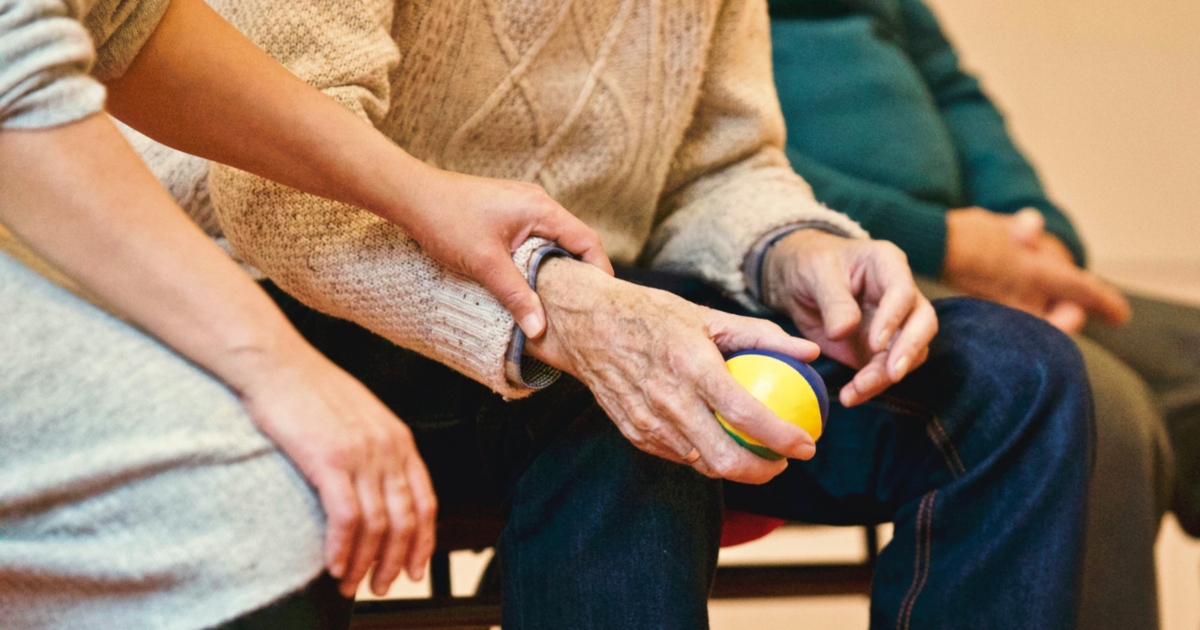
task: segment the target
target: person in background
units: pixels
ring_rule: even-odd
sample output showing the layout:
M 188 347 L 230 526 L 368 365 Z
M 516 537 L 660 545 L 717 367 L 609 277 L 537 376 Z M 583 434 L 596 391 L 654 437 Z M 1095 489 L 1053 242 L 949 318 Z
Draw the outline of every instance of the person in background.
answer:
M 1074 335 L 1088 368 L 1096 405 L 1097 456 L 1090 498 L 1080 628 L 1156 628 L 1158 613 L 1153 550 L 1161 514 L 1170 506 L 1187 532 L 1200 533 L 1200 310 L 1116 290 L 1086 269 L 1085 247 L 1063 211 L 1046 196 L 1034 169 L 1015 146 L 999 112 L 975 78 L 961 70 L 956 52 L 923 0 L 770 0 L 775 79 L 788 129 L 788 156 L 793 167 L 810 183 L 817 198 L 857 219 L 874 237 L 892 241 L 905 252 L 927 296 L 966 294 L 1027 311 Z
M 394 0 L 218 0 L 211 4 L 279 61 L 427 163 L 456 171 L 535 183 L 599 232 L 620 273 L 615 279 L 533 240 L 517 250 L 547 312 L 547 334 L 527 341 L 494 299 L 440 270 L 401 231 L 373 214 L 221 165 L 168 157 L 139 140 L 138 147 L 174 191 L 209 190 L 188 202 L 208 207 L 236 255 L 265 275 L 264 283 L 307 338 L 375 391 L 412 426 L 443 506 L 458 502 L 504 507 L 508 520 L 497 546 L 505 628 L 705 628 L 723 507 L 821 523 L 896 523 L 896 536 L 881 555 L 872 592 L 872 627 L 939 628 L 1071 628 L 1076 606 L 1090 442 L 1090 398 L 1077 352 L 1066 336 L 1038 319 L 988 302 L 960 298 L 932 305 L 920 295 L 901 252 L 816 202 L 783 155 L 783 126 L 771 74 L 767 7 L 763 0 L 669 2 L 521 0 L 473 3 Z M 827 357 L 819 363 L 836 398 L 821 445 L 772 416 L 731 379 L 721 353 L 749 347 L 770 348 L 813 361 L 817 346 L 784 334 L 783 327 L 813 339 Z M 714 411 L 790 460 L 773 462 L 750 454 L 720 429 Z
M 373 564 L 373 588 L 380 593 L 403 571 L 417 580 L 433 550 L 437 500 L 409 429 L 361 385 L 303 341 L 269 297 L 185 216 L 102 112 L 107 94 L 112 113 L 169 143 L 303 188 L 367 206 L 410 230 L 432 256 L 497 292 L 533 338 L 545 330 L 545 314 L 512 259 L 512 242 L 542 235 L 610 271 L 596 234 L 533 186 L 446 173 L 414 159 L 330 99 L 292 76 L 197 0 L 94 1 L 0 0 L 0 224 L 0 355 L 0 627 L 10 630 L 82 628 L 338 628 L 347 626 L 351 594 Z M 170 85 L 194 95 L 187 127 L 176 126 Z M 55 285 L 21 261 L 61 279 L 127 320 L 123 322 Z M 206 73 L 154 65 L 164 48 Z

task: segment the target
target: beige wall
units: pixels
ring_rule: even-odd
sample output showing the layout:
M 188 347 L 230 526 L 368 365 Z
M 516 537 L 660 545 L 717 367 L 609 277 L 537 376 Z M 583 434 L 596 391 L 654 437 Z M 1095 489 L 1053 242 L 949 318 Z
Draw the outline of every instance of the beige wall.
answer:
M 1079 226 L 1100 269 L 1111 269 L 1115 262 L 1178 264 L 1200 271 L 1200 0 L 930 0 L 964 57 L 965 65 L 982 76 L 985 86 L 1007 114 L 1011 128 L 1042 173 L 1053 197 L 1065 206 Z

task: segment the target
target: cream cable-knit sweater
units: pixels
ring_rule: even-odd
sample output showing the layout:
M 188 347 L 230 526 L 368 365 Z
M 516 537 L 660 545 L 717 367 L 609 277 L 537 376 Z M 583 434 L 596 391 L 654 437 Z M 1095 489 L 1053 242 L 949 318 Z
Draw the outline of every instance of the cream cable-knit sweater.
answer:
M 292 71 L 366 119 L 414 155 L 438 167 L 485 176 L 537 182 L 568 209 L 600 232 L 612 260 L 687 273 L 706 279 L 748 303 L 741 262 L 759 237 L 783 225 L 815 220 L 851 236 L 865 236 L 854 222 L 819 205 L 781 153 L 785 133 L 771 74 L 767 12 L 764 0 L 585 0 L 210 0 L 219 12 Z M 439 360 L 513 398 L 529 392 L 504 379 L 504 359 L 514 321 L 485 291 L 432 262 L 397 228 L 369 212 L 302 193 L 231 168 L 213 165 L 209 183 L 220 225 L 239 256 L 312 307 L 357 322 L 399 344 Z M 520 265 L 532 247 L 517 252 Z

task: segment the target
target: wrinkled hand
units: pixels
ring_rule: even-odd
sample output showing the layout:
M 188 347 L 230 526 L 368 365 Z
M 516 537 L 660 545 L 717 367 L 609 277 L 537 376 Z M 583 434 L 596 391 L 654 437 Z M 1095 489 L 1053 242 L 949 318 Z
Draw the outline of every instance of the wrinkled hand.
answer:
M 1035 209 L 1024 210 L 1013 215 L 1005 215 L 978 208 L 952 210 L 947 216 L 947 243 L 943 279 L 949 285 L 969 295 L 993 301 L 1022 310 L 1046 320 L 1067 333 L 1073 333 L 1083 326 L 1090 313 L 1113 325 L 1124 323 L 1130 317 L 1130 307 L 1122 295 L 1096 275 L 1077 267 L 1069 251 L 1056 237 L 1044 231 L 1044 218 Z
M 420 181 L 409 188 L 415 197 L 407 202 L 410 210 L 391 217 L 417 241 L 429 255 L 454 271 L 474 279 L 497 298 L 512 315 L 527 337 L 539 337 L 545 329 L 545 314 L 538 297 L 512 261 L 512 253 L 529 237 L 540 237 L 556 242 L 559 246 L 611 275 L 613 271 L 604 251 L 598 234 L 552 199 L 543 188 L 535 184 L 473 176 L 424 167 L 419 175 Z
M 626 438 L 641 450 L 675 462 L 688 463 L 707 476 L 749 483 L 764 483 L 786 468 L 786 460 L 772 461 L 754 455 L 731 439 L 713 416 L 716 410 L 731 424 L 785 457 L 808 459 L 815 453 L 814 441 L 805 431 L 778 418 L 731 377 L 721 353 L 751 348 L 775 350 L 807 362 L 819 355 L 815 344 L 790 336 L 770 321 L 735 316 L 694 305 L 676 296 L 611 278 L 591 267 L 559 257 L 546 262 L 539 272 L 538 287 L 548 314 L 548 334 L 525 347 L 532 355 L 579 378 L 586 384 Z M 699 458 L 688 462 L 694 448 Z
M 284 361 L 255 357 L 260 365 L 247 373 L 256 374 L 250 383 L 236 388 L 256 425 L 273 440 L 317 491 L 328 520 L 324 552 L 326 567 L 333 576 L 340 579 L 342 595 L 351 598 L 368 570 L 375 564 L 371 585 L 376 595 L 383 595 L 404 568 L 412 580 L 419 580 L 434 549 L 437 505 L 431 481 L 408 428 L 362 385 L 308 347 L 295 349 Z
M 859 369 L 853 380 L 840 391 L 839 400 L 847 407 L 862 403 L 893 385 L 927 359 L 929 343 L 938 331 L 934 308 L 917 288 L 903 252 L 886 241 L 846 239 L 818 230 L 806 229 L 789 234 L 773 246 L 764 261 L 762 282 L 764 304 L 791 317 L 805 336 L 818 344 L 825 355 Z

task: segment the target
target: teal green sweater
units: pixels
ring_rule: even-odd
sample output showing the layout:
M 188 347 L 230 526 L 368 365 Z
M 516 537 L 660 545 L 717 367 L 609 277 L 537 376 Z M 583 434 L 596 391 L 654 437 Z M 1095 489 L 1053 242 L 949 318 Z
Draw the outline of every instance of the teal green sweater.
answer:
M 919 0 L 770 0 L 775 74 L 788 132 L 788 155 L 796 171 L 811 184 L 818 199 L 858 220 L 874 237 L 893 241 L 905 251 L 915 272 L 937 277 L 941 274 L 946 242 L 946 211 L 976 205 L 999 213 L 1011 213 L 1034 206 L 1045 215 L 1047 230 L 1066 243 L 1081 266 L 1086 262 L 1083 246 L 1066 216 L 1048 199 L 1033 168 L 1012 142 L 1001 115 L 974 78 L 960 70 L 957 56 L 930 10 Z

